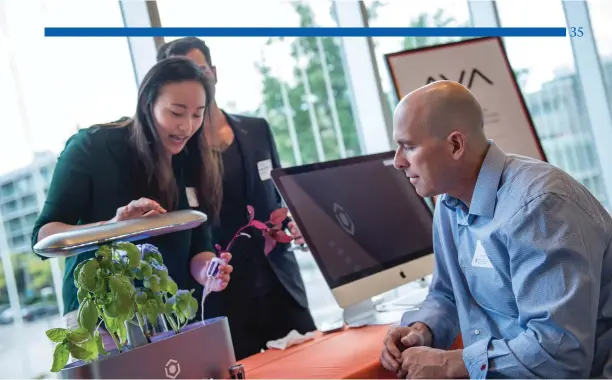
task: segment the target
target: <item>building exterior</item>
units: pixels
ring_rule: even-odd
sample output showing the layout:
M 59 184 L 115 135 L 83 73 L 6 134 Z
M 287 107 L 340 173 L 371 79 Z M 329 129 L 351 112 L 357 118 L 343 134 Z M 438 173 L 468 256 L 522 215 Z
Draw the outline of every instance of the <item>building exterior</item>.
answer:
M 525 99 L 534 123 L 537 129 L 538 135 L 549 162 L 563 169 L 590 190 L 602 203 L 608 210 L 612 210 L 605 188 L 602 172 L 602 166 L 598 158 L 593 134 L 591 130 L 587 111 L 584 107 L 585 102 L 582 87 L 576 74 L 571 73 L 557 76 L 552 80 L 544 84 L 539 91 L 531 93 L 525 95 Z M 604 84 L 608 92 L 612 92 L 612 61 L 602 61 L 602 69 L 605 78 Z
M 55 165 L 58 156 L 50 152 L 36 154 L 31 164 L 18 170 L 0 176 L 0 221 L 3 225 L 4 234 L 0 238 L 5 240 L 5 244 L 0 244 L 0 247 L 7 247 L 11 254 L 31 253 L 30 244 L 31 232 L 35 221 L 44 204 L 45 198 Z

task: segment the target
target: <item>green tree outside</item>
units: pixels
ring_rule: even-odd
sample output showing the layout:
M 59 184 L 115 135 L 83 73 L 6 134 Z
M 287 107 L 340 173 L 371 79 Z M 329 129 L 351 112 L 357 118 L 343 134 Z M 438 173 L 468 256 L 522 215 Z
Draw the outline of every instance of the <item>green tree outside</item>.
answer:
M 292 119 L 302 161 L 298 163 L 304 164 L 335 159 L 342 157 L 334 127 L 334 120 L 336 120 L 342 135 L 342 142 L 348 157 L 362 154 L 356 125 L 352 109 L 350 89 L 344 70 L 342 59 L 342 52 L 339 39 L 330 37 L 302 37 L 291 41 L 291 57 L 294 64 L 291 81 L 285 80 L 276 75 L 264 54 L 256 66 L 261 76 L 263 88 L 263 102 L 252 114 L 265 115 L 273 131 L 283 166 L 292 166 L 298 164 L 295 159 L 290 131 L 290 121 Z M 421 27 L 469 26 L 469 24 L 458 24 L 456 19 L 446 14 L 443 9 L 438 9 L 434 14 L 422 13 L 412 19 L 407 26 Z M 466 38 L 409 37 L 405 37 L 401 46 L 405 49 L 411 49 L 456 41 Z M 298 0 L 291 3 L 300 20 L 300 27 L 317 26 L 313 10 L 306 2 Z M 385 1 L 375 0 L 367 9 L 370 21 L 375 20 L 380 9 L 386 5 Z M 321 160 L 317 151 L 317 142 L 312 128 L 313 118 L 319 129 L 324 156 Z M 335 116 L 330 103 L 330 97 L 325 78 L 325 68 L 327 68 L 331 91 L 337 112 Z M 269 38 L 266 45 L 273 45 L 283 42 L 282 38 Z M 304 83 L 302 72 L 299 65 L 303 61 L 305 67 L 308 89 Z M 394 93 L 386 93 L 391 108 L 396 102 Z M 524 69 L 514 73 L 521 80 L 529 73 Z

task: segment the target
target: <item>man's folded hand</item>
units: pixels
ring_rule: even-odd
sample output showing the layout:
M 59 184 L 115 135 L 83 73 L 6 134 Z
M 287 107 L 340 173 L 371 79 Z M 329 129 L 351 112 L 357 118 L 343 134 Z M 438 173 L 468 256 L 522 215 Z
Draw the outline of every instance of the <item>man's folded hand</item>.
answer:
M 385 369 L 396 372 L 400 369 L 402 361 L 402 352 L 410 347 L 427 346 L 431 346 L 432 342 L 432 335 L 428 327 L 422 323 L 418 322 L 410 326 L 392 326 L 385 337 L 383 343 L 383 348 L 381 354 L 380 361 Z

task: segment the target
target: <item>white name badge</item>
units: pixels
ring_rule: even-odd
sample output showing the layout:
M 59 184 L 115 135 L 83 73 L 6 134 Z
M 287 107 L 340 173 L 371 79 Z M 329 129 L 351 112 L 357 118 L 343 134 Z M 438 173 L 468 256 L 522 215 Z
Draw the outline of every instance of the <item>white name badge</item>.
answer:
M 269 180 L 271 177 L 272 163 L 270 159 L 266 159 L 268 160 L 264 160 L 257 163 L 258 170 L 261 181 Z
M 196 193 L 195 188 L 191 187 L 187 187 L 186 190 L 186 194 L 189 206 L 192 207 L 199 207 L 199 202 L 198 202 Z
M 494 268 L 480 240 L 478 240 L 476 246 L 475 252 L 473 257 L 472 264 L 473 267 L 490 268 Z

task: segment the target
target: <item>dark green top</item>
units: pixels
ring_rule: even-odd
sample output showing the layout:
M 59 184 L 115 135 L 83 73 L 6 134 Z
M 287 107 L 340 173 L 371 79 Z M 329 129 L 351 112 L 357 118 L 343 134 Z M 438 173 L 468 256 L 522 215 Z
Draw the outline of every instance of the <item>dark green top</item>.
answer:
M 128 143 L 129 129 L 124 127 L 94 127 L 79 131 L 69 139 L 57 162 L 44 207 L 35 224 L 32 236 L 32 246 L 37 242 L 39 229 L 49 222 L 61 222 L 72 225 L 93 223 L 113 219 L 118 208 L 142 197 L 156 199 L 141 180 L 136 182 L 134 178 L 142 178 L 142 170 L 133 164 L 133 152 Z M 155 237 L 134 243 L 150 243 L 158 247 L 162 255 L 169 274 L 175 281 L 180 289 L 196 289 L 196 295 L 201 287 L 192 277 L 189 270 L 190 259 L 196 254 L 203 251 L 212 251 L 210 221 L 197 228 Z M 177 209 L 181 210 L 190 208 L 186 195 L 186 187 L 195 187 L 190 179 L 194 178 L 192 164 L 196 158 L 190 158 L 186 148 L 183 152 L 173 157 L 173 166 L 180 197 Z M 78 263 L 92 257 L 94 252 L 77 255 L 66 259 L 63 288 L 64 313 L 78 309 L 77 291 L 73 279 L 73 272 Z

